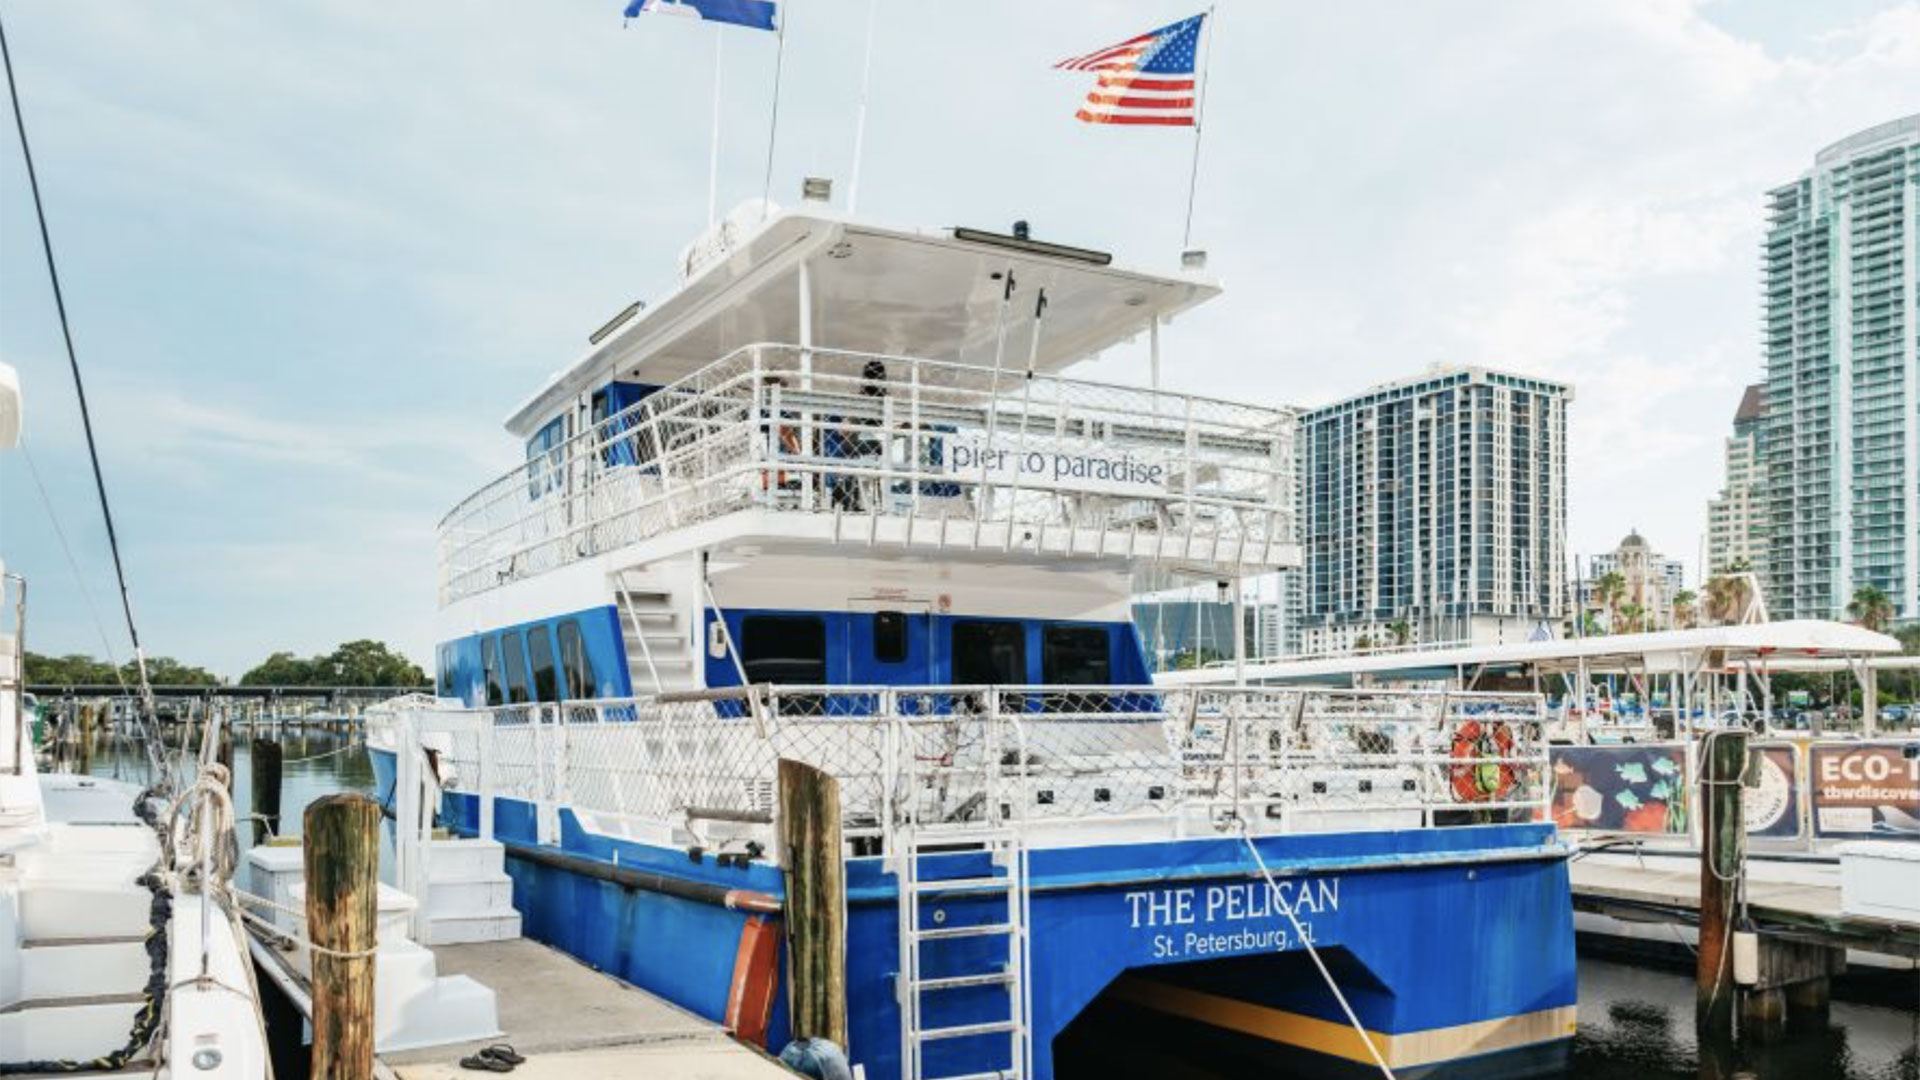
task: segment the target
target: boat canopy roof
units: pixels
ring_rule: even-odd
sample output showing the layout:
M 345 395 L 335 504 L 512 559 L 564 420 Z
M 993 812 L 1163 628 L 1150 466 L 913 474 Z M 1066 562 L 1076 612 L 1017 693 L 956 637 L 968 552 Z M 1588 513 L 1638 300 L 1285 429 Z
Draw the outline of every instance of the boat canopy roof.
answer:
M 588 350 L 569 368 L 556 374 L 506 420 L 509 431 L 524 438 L 568 402 L 613 380 L 665 386 L 743 347 L 759 343 L 802 344 L 817 348 L 913 357 L 989 367 L 994 363 L 1005 277 L 1011 271 L 1016 286 L 1006 316 L 1005 368 L 1025 369 L 1041 289 L 1048 300 L 1034 370 L 1054 373 L 1131 337 L 1220 292 L 1217 282 L 1201 273 L 1152 274 L 1113 267 L 1102 254 L 979 230 L 895 228 L 841 218 L 822 207 L 762 215 L 754 202 L 710 230 L 682 254 L 682 284 L 665 299 L 603 327 Z M 806 277 L 807 319 L 802 323 L 802 272 Z
M 1901 652 L 1901 643 L 1893 637 L 1850 624 L 1818 620 L 1788 621 L 1502 644 L 1246 663 L 1245 674 L 1248 682 L 1321 681 L 1361 674 L 1389 680 L 1435 680 L 1455 677 L 1458 672 L 1513 670 L 1553 673 L 1585 667 L 1589 674 L 1724 670 L 1750 664 L 1755 669 L 1786 670 L 1811 659 L 1855 659 Z M 1235 674 L 1231 664 L 1162 675 L 1158 681 L 1174 684 L 1231 682 Z

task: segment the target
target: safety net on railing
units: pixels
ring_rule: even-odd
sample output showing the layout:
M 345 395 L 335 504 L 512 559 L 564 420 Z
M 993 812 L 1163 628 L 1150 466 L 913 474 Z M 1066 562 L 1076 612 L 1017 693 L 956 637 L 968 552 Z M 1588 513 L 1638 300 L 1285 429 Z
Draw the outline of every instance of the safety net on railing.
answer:
M 1539 696 L 1258 688 L 1045 687 L 771 687 L 468 711 L 428 710 L 401 714 L 444 759 L 449 790 L 546 803 L 668 826 L 701 819 L 765 823 L 774 811 L 777 762 L 784 757 L 816 766 L 838 779 L 845 823 L 852 832 L 1016 824 L 1038 825 L 1155 820 L 1190 833 L 1245 819 L 1262 830 L 1407 827 L 1537 819 L 1549 798 L 1542 702 Z
M 1268 559 L 1271 544 L 1286 541 L 1293 488 L 1291 412 L 1201 397 L 912 358 L 766 345 L 745 348 L 611 416 L 593 419 L 570 437 L 534 443 L 528 460 L 461 502 L 439 526 L 442 603 L 742 508 L 1071 529 L 1180 539 L 1183 554 L 1229 550 L 1236 561 Z

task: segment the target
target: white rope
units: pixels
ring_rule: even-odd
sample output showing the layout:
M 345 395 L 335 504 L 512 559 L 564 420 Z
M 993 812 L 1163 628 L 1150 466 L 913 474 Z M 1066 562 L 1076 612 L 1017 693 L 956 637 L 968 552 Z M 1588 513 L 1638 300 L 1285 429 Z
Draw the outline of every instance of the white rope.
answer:
M 1267 884 L 1274 904 L 1285 914 L 1293 926 L 1294 932 L 1383 1075 L 1389 1080 L 1396 1080 L 1395 1075 L 1376 1046 L 1370 1034 L 1361 1022 L 1317 951 L 1301 923 L 1279 889 L 1276 879 L 1264 861 L 1247 828 L 1247 824 L 1243 818 L 1239 823 L 1242 837 Z
M 298 947 L 308 949 L 316 953 L 346 960 L 370 958 L 378 952 L 378 944 L 368 949 L 350 951 L 333 949 L 315 944 L 309 938 L 298 933 L 291 933 L 270 919 L 246 910 L 243 905 L 252 904 L 288 914 L 304 920 L 308 916 L 305 911 L 280 904 L 229 885 L 225 891 L 238 902 L 231 908 L 243 918 L 272 931 L 276 935 L 294 943 Z
M 362 744 L 358 739 L 335 749 L 306 757 L 283 759 L 282 766 L 300 764 L 321 760 L 359 749 Z

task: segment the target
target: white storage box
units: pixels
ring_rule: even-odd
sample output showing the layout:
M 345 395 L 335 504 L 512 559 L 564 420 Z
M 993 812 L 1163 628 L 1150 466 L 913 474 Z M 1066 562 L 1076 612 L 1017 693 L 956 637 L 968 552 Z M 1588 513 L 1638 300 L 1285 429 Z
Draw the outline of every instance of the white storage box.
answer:
M 1839 846 L 1841 873 L 1841 906 L 1843 913 L 1920 924 L 1920 841 L 1872 840 L 1850 842 Z

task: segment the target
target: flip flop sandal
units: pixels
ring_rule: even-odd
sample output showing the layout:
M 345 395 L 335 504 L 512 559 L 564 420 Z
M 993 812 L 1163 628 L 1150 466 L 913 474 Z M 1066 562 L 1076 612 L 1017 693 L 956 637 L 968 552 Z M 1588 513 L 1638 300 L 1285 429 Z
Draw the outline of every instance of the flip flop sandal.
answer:
M 514 1066 L 504 1061 L 493 1058 L 483 1052 L 460 1059 L 459 1064 L 463 1069 L 500 1073 L 512 1072 Z
M 525 1062 L 526 1058 L 520 1054 L 509 1044 L 495 1044 L 485 1048 L 478 1052 L 478 1056 L 488 1057 L 511 1066 L 516 1066 Z

